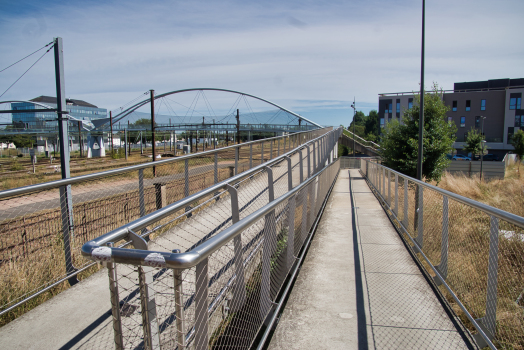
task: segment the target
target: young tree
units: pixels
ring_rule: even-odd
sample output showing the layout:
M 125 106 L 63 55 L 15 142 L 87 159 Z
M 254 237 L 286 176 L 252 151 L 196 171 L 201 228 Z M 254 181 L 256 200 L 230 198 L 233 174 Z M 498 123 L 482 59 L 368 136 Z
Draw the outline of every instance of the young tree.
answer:
M 449 164 L 446 154 L 451 152 L 454 139 L 453 135 L 456 131 L 455 124 L 446 122 L 446 113 L 449 108 L 444 103 L 441 97 L 442 91 L 438 90 L 438 85 L 434 84 L 432 91 L 425 94 L 424 105 L 423 174 L 425 181 L 440 181 L 444 170 Z M 412 177 L 416 177 L 418 150 L 419 116 L 420 107 L 415 103 L 412 109 L 405 111 L 402 120 L 402 124 L 394 119 L 385 126 L 380 143 L 383 164 L 389 167 Z M 417 95 L 415 102 L 419 103 L 420 99 Z
M 520 129 L 514 134 L 511 142 L 515 149 L 515 153 L 518 157 L 519 164 L 518 167 L 518 172 L 520 172 L 520 163 L 521 163 L 524 156 L 524 130 Z
M 474 157 L 476 155 L 479 154 L 485 154 L 488 147 L 483 144 L 484 138 L 484 136 L 476 129 L 472 128 L 470 132 L 468 132 L 466 139 L 466 145 L 464 148 L 464 150 L 469 153 L 470 151 Z

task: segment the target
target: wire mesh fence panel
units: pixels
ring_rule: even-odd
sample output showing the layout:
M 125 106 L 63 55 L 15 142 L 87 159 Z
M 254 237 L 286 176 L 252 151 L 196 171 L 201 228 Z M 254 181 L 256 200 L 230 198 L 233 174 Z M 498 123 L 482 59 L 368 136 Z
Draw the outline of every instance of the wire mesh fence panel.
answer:
M 468 330 L 473 334 L 480 347 L 487 346 L 487 341 L 480 335 L 479 328 L 497 347 L 511 349 L 524 348 L 524 308 L 523 304 L 524 288 L 524 224 L 518 225 L 503 219 L 504 215 L 512 215 L 487 206 L 480 207 L 472 200 L 442 191 L 432 186 L 417 182 L 395 172 L 399 189 L 394 191 L 392 211 L 388 211 L 388 215 L 394 215 L 402 225 L 402 229 L 409 232 L 408 240 L 418 245 L 424 255 L 417 254 L 429 274 L 434 277 L 441 291 Z M 368 163 L 361 168 L 375 188 L 385 198 L 381 185 L 381 179 L 382 167 L 378 165 Z M 520 217 L 516 217 L 511 220 L 522 221 Z M 473 319 L 479 326 L 473 325 Z

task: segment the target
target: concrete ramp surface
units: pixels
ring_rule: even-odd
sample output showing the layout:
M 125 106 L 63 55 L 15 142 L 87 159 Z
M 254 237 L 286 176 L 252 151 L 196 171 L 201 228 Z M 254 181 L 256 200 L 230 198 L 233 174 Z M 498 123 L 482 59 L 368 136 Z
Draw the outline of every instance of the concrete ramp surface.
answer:
M 340 173 L 307 256 L 269 346 L 269 350 L 284 349 L 463 349 L 473 348 L 463 335 L 462 331 L 446 311 L 414 261 L 374 195 L 358 171 L 344 169 Z

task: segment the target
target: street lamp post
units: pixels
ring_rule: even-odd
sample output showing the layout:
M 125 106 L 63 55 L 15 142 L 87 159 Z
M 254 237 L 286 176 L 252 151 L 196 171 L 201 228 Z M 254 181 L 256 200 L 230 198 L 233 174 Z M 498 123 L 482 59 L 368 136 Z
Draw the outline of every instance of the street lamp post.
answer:
M 356 122 L 355 119 L 356 113 L 355 96 L 354 99 L 352 106 L 350 107 L 354 109 L 353 124 L 353 141 L 354 139 L 353 146 L 353 153 L 354 157 L 356 157 L 355 140 L 355 126 Z
M 480 175 L 480 181 L 482 181 L 483 160 L 484 146 L 485 140 L 481 140 L 480 144 L 481 148 L 481 156 Z M 484 119 L 487 117 L 481 116 L 480 115 L 481 122 L 482 120 L 481 129 L 481 134 L 483 138 L 484 136 L 483 129 Z

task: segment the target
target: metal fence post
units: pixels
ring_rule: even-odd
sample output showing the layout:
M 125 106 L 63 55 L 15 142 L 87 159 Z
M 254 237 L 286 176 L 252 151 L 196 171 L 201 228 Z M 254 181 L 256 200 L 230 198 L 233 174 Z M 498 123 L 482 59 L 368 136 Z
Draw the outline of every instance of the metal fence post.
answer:
M 424 207 L 423 198 L 423 189 L 422 185 L 417 185 L 418 187 L 418 206 L 417 211 L 418 215 L 417 220 L 418 220 L 417 225 L 417 236 L 415 240 L 417 243 L 419 249 L 422 250 L 423 246 L 423 211 Z
M 264 162 L 264 141 L 261 141 L 261 160 L 260 164 L 263 164 Z
M 269 159 L 271 160 L 273 156 L 273 143 L 274 143 L 272 139 L 270 142 L 270 154 Z
M 286 160 L 288 165 L 288 169 L 287 173 L 288 177 L 288 191 L 290 191 L 293 189 L 292 176 L 292 171 L 291 158 L 287 156 L 283 158 L 287 159 Z
M 398 182 L 398 174 L 395 174 L 395 190 L 394 194 L 395 198 L 394 215 L 398 217 Z
M 252 159 L 253 161 L 253 146 L 251 143 L 250 145 L 249 162 L 249 168 L 251 169 L 253 166 Z
M 391 208 L 391 176 L 391 172 L 388 168 L 387 184 L 388 190 L 388 204 Z
M 208 258 L 206 258 L 197 264 L 196 268 L 195 313 L 195 350 L 208 350 L 208 282 Z
M 214 155 L 214 184 L 217 184 L 219 182 L 218 179 L 218 152 L 215 152 Z
M 185 159 L 184 168 L 185 184 L 184 191 L 184 195 L 185 197 L 189 196 L 189 170 L 188 159 Z
M 316 160 L 316 142 L 313 142 L 313 152 L 312 156 L 313 160 L 313 172 L 316 172 L 317 171 Z
M 176 323 L 177 331 L 177 342 L 180 350 L 186 348 L 185 325 L 184 302 L 183 297 L 183 287 L 182 270 L 175 269 L 173 270 L 174 278 L 175 302 Z
M 235 147 L 235 175 L 239 174 L 238 173 L 238 169 L 239 155 L 239 147 Z
M 276 223 L 275 212 L 273 210 L 265 216 L 263 233 L 264 239 L 263 243 L 262 262 L 262 268 L 260 304 L 260 316 L 263 321 L 271 308 L 271 298 L 270 291 L 271 281 L 270 277 L 271 273 L 271 256 L 276 246 Z M 274 201 L 274 192 L 273 173 L 271 167 L 265 167 L 268 174 L 268 186 L 269 202 Z
M 279 157 L 280 155 L 280 143 L 281 139 L 280 138 L 277 140 L 278 146 L 278 150 L 277 153 Z
M 113 262 L 107 262 L 106 264 L 108 271 L 109 280 L 110 288 L 110 295 L 112 315 L 112 319 L 114 335 L 115 349 L 120 350 L 124 348 L 123 341 L 123 336 L 121 319 L 120 306 L 119 292 L 118 287 L 118 278 L 116 268 L 116 264 Z M 115 245 L 111 241 L 106 245 L 111 248 Z
M 408 229 L 408 192 L 409 180 L 405 177 L 403 177 L 404 181 L 404 204 L 403 223 L 404 227 L 406 230 L 407 233 Z
M 288 215 L 288 229 L 287 248 L 286 246 L 287 252 L 286 251 L 287 260 L 286 258 L 287 264 L 287 271 L 289 271 L 293 265 L 294 261 L 294 225 L 295 221 L 296 199 L 296 195 L 293 195 L 288 201 L 289 210 Z
M 142 217 L 146 215 L 145 205 L 144 188 L 144 180 L 143 169 L 140 169 L 139 172 L 138 176 L 139 184 L 139 198 L 140 216 Z
M 489 247 L 488 270 L 487 292 L 486 301 L 485 316 L 478 320 L 484 327 L 489 338 L 493 340 L 496 330 L 496 320 L 497 298 L 498 270 L 499 231 L 499 227 L 498 218 L 490 215 L 490 240 Z
M 153 268 L 145 266 L 138 266 L 139 283 L 140 295 L 143 332 L 144 332 L 144 341 L 147 349 L 160 349 L 160 335 L 157 318 L 155 296 L 155 291 L 150 286 L 153 282 Z
M 302 149 L 300 149 L 298 153 L 299 155 L 299 180 L 300 182 L 298 183 L 302 183 L 304 181 L 303 172 L 303 160 Z
M 442 226 L 441 256 L 439 265 L 435 266 L 439 272 L 443 279 L 443 281 L 437 278 L 434 279 L 438 286 L 445 281 L 447 277 L 448 269 L 448 258 L 449 236 L 448 228 L 449 226 L 449 216 L 448 201 L 448 197 L 444 195 L 443 198 Z
M 303 188 L 301 192 L 302 206 L 301 230 L 301 243 L 300 241 L 301 246 L 305 241 L 308 232 L 307 227 L 307 207 L 308 193 L 306 188 Z
M 310 145 L 306 145 L 307 149 L 307 178 L 309 179 L 311 176 L 311 168 L 310 149 Z
M 237 302 L 233 305 L 234 309 L 233 312 L 237 311 L 245 305 L 246 293 L 244 279 L 244 270 L 242 248 L 242 238 L 241 240 L 242 233 L 234 237 L 234 258 L 236 278 L 235 284 L 233 290 L 233 299 Z M 228 184 L 227 189 L 230 195 L 231 199 L 232 224 L 238 223 L 239 219 L 238 189 Z

